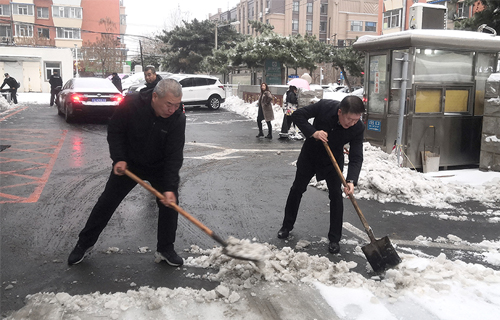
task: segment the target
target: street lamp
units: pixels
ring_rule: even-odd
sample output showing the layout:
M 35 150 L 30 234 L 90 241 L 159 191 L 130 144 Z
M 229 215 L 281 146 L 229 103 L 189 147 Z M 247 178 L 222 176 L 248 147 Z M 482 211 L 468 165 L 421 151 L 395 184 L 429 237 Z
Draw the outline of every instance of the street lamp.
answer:
M 75 48 L 75 61 L 76 73 L 75 77 L 77 78 L 79 77 L 78 66 L 78 60 L 77 49 L 77 45 L 76 43 L 74 44 Z
M 240 21 L 235 21 L 228 24 L 222 25 L 218 25 L 218 20 L 216 20 L 215 23 L 216 23 L 215 34 L 215 48 L 217 51 L 218 43 L 218 34 L 217 29 L 220 27 L 229 26 L 229 25 L 233 26 L 241 24 L 240 23 Z

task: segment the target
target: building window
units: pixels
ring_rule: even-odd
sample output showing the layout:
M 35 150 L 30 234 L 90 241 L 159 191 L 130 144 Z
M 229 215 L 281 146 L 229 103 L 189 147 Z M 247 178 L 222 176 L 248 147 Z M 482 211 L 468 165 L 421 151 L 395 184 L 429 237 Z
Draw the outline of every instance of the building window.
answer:
M 294 1 L 293 4 L 293 12 L 299 12 L 299 1 Z
M 0 16 L 10 16 L 11 14 L 10 5 L 0 5 Z
M 312 32 L 312 20 L 307 20 L 306 23 L 306 31 L 308 32 Z
M 12 31 L 11 26 L 5 25 L 0 25 L 0 37 L 2 38 L 7 37 L 5 38 L 10 38 L 12 35 Z M 3 41 L 5 39 L 2 39 L 2 43 Z
M 362 21 L 351 21 L 351 25 L 350 30 L 353 31 L 363 31 L 363 26 L 361 25 L 363 25 Z
M 375 32 L 376 30 L 376 22 L 365 22 L 365 31 L 370 31 Z
M 80 33 L 80 29 L 70 28 L 56 28 L 56 37 L 60 39 L 81 39 Z
M 38 37 L 41 38 L 45 38 L 50 39 L 49 29 L 47 28 L 38 28 Z
M 49 8 L 47 7 L 38 7 L 37 10 L 37 18 L 46 19 L 50 18 L 49 17 Z
M 325 21 L 320 21 L 320 32 L 326 32 L 326 28 L 327 22 Z
M 396 10 L 392 10 L 384 12 L 383 28 L 386 29 L 400 27 L 401 24 L 400 19 L 401 13 L 401 9 L 394 9 Z
M 469 8 L 464 2 L 460 2 L 458 3 L 457 14 L 457 18 L 468 18 L 469 16 Z
M 126 25 L 126 15 L 120 15 L 120 25 Z
M 345 40 L 338 40 L 338 47 L 345 47 Z
M 21 24 L 16 24 L 15 27 L 15 35 L 18 37 L 33 37 L 33 25 Z
M 60 62 L 45 62 L 45 74 L 46 78 L 45 81 L 48 81 L 55 70 L 56 71 L 57 71 L 60 76 L 61 74 L 61 66 Z
M 13 4 L 13 13 L 19 15 L 28 15 L 33 16 L 34 14 L 34 5 L 30 4 Z
M 313 4 L 314 3 L 311 2 L 307 3 L 307 12 L 308 14 L 312 14 L 313 12 Z
M 326 3 L 321 3 L 320 6 L 320 14 L 325 15 L 327 14 L 328 8 L 328 4 Z
M 82 17 L 82 8 L 78 7 L 70 7 L 58 6 L 54 6 L 52 7 L 53 17 L 64 18 L 70 18 L 81 19 Z
M 298 20 L 294 19 L 293 21 L 292 19 L 292 30 L 294 31 L 298 31 L 298 24 L 299 26 Z

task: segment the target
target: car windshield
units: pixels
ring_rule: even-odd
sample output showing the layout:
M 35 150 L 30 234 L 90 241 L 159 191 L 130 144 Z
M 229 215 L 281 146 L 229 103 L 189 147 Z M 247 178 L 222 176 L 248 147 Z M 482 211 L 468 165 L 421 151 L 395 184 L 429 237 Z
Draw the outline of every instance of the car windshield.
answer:
M 74 82 L 74 87 L 78 89 L 79 90 L 101 90 L 105 89 L 108 90 L 112 89 L 116 89 L 112 82 L 106 79 L 96 78 L 77 78 Z

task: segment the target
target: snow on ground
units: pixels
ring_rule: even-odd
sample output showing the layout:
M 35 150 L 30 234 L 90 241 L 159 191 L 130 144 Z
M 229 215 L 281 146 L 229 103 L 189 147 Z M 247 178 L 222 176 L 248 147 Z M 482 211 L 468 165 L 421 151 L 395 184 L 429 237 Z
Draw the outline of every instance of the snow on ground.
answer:
M 222 254 L 222 247 L 205 250 L 193 244 L 185 263 L 186 267 L 207 268 L 204 275 L 185 273 L 187 277 L 220 282 L 219 286 L 210 291 L 187 288 L 137 288 L 132 282 L 130 291 L 106 294 L 95 293 L 72 296 L 66 293 L 39 293 L 28 296 L 26 300 L 27 305 L 12 315 L 8 319 L 217 319 L 263 319 L 260 311 L 255 308 L 255 299 L 267 299 L 291 285 L 299 299 L 311 299 L 310 290 L 318 291 L 339 319 L 439 319 L 443 320 L 472 319 L 497 319 L 500 311 L 500 272 L 482 265 L 448 259 L 443 252 L 436 258 L 409 249 L 409 253 L 400 253 L 402 263 L 382 274 L 366 278 L 352 269 L 358 265 L 351 261 L 332 262 L 327 258 L 305 253 L 300 250 L 311 244 L 304 240 L 295 248 L 285 247 L 280 249 L 265 242 L 266 259 L 259 264 L 232 259 Z M 366 143 L 363 167 L 356 197 L 383 201 L 397 201 L 435 208 L 451 208 L 453 203 L 470 200 L 492 203 L 499 200 L 499 177 L 494 171 L 481 178 L 479 171 L 448 171 L 430 174 L 423 174 L 397 166 L 395 158 Z M 491 265 L 500 266 L 500 243 L 497 239 L 485 240 L 478 244 L 470 244 L 451 234 L 444 238 L 431 239 L 419 235 L 414 241 L 473 245 L 484 250 L 475 252 Z M 257 117 L 257 108 L 231 96 L 222 107 L 253 119 Z M 280 319 L 305 319 L 294 311 L 294 304 L 276 310 Z M 356 239 L 346 239 L 355 246 L 354 254 L 364 257 L 361 248 L 364 242 Z M 484 214 L 492 218 L 491 223 L 496 223 L 500 217 L 499 209 L 492 209 Z M 281 126 L 281 110 L 275 105 L 276 117 L 273 126 L 277 131 Z M 393 214 L 412 214 L 410 211 Z M 312 182 L 321 188 L 322 183 Z M 278 297 L 279 303 L 286 300 Z M 364 268 L 371 269 L 366 262 Z

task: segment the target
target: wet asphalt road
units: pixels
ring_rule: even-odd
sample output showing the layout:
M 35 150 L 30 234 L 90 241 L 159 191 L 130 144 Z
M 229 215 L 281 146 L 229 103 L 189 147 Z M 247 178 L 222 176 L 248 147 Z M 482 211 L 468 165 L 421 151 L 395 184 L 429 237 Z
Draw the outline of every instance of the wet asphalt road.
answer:
M 17 171 L 0 179 L 1 239 L 1 316 L 23 307 L 25 295 L 41 292 L 67 292 L 71 294 L 104 293 L 129 290 L 132 282 L 139 286 L 161 287 L 185 287 L 213 289 L 219 284 L 185 277 L 187 273 L 202 274 L 208 270 L 187 267 L 180 269 L 154 263 L 152 252 L 140 253 L 139 247 L 148 247 L 154 251 L 156 242 L 157 210 L 153 197 L 138 185 L 122 203 L 101 236 L 91 256 L 77 266 L 67 267 L 66 260 L 89 213 L 103 189 L 111 168 L 106 137 L 106 121 L 93 121 L 68 124 L 57 115 L 56 109 L 47 105 L 26 105 L 1 116 L 1 144 L 12 146 L 0 153 L 3 171 Z M 285 202 L 296 168 L 290 164 L 297 159 L 302 142 L 277 140 L 256 139 L 256 123 L 224 109 L 213 111 L 203 108 L 188 108 L 186 112 L 188 121 L 184 165 L 181 171 L 180 206 L 223 237 L 249 238 L 279 246 L 294 246 L 300 238 L 313 242 L 306 250 L 309 254 L 325 255 L 333 261 L 352 260 L 359 264 L 354 270 L 367 276 L 365 259 L 353 253 L 354 245 L 343 244 L 340 255 L 327 254 L 327 244 L 319 241 L 328 234 L 328 193 L 310 187 L 303 199 L 297 223 L 289 241 L 277 239 L 276 233 L 281 224 Z M 448 257 L 485 264 L 473 249 L 445 246 L 423 247 L 412 241 L 420 235 L 434 239 L 452 234 L 472 243 L 497 239 L 497 226 L 479 216 L 465 221 L 440 220 L 429 212 L 459 215 L 464 212 L 484 211 L 488 208 L 477 202 L 460 203 L 456 209 L 435 210 L 398 203 L 379 203 L 375 201 L 357 200 L 378 239 L 386 235 L 405 252 L 415 249 L 434 257 L 443 251 Z M 194 243 L 204 249 L 219 245 L 180 215 L 176 246 L 177 251 L 184 259 L 190 255 L 184 251 Z M 346 198 L 344 219 L 347 223 L 343 239 L 361 239 L 365 232 L 350 202 Z M 412 216 L 387 214 L 399 210 L 418 213 Z M 120 248 L 118 253 L 109 253 L 111 247 Z

